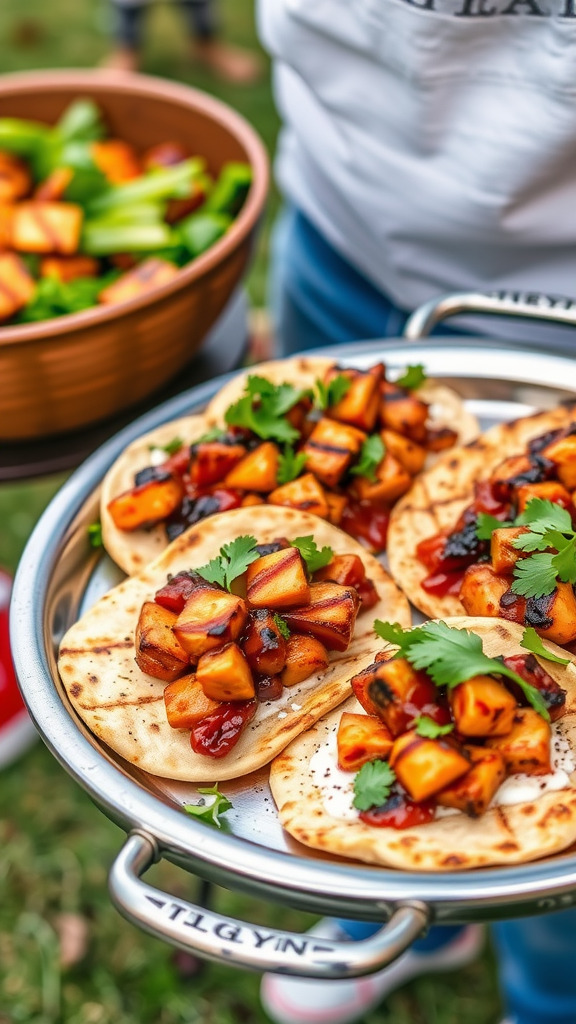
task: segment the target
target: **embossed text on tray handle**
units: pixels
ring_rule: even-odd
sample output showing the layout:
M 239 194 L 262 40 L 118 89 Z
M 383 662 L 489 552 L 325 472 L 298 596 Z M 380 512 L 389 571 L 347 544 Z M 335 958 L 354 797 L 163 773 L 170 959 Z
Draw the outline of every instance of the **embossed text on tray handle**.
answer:
M 403 337 L 413 341 L 428 337 L 433 328 L 439 323 L 451 316 L 464 313 L 476 313 L 537 319 L 562 324 L 576 326 L 576 300 L 565 297 L 549 296 L 534 292 L 497 291 L 490 293 L 460 293 L 448 294 L 423 304 L 409 317 L 405 327 Z
M 156 937 L 204 958 L 244 968 L 318 978 L 341 978 L 359 976 L 379 970 L 398 957 L 423 932 L 427 924 L 427 909 L 419 904 L 398 906 L 387 924 L 372 938 L 358 942 L 328 940 L 310 935 L 293 933 L 253 925 L 217 914 L 166 894 L 142 881 L 140 877 L 157 859 L 158 853 L 154 839 L 141 831 L 130 835 L 112 867 L 109 877 L 110 894 L 118 910 L 133 923 Z

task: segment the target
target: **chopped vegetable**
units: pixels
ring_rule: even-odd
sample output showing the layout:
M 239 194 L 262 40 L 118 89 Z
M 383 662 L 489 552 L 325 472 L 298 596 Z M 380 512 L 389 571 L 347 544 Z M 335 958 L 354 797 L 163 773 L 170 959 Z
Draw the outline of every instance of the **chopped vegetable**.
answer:
M 365 811 L 373 807 L 378 807 L 383 805 L 389 796 L 396 777 L 395 773 L 386 761 L 377 760 L 366 763 L 360 770 L 354 781 L 354 797 L 353 804 L 358 810 Z
M 148 447 L 151 451 L 159 449 L 165 452 L 170 456 L 175 454 L 177 452 L 184 446 L 184 442 L 181 438 L 177 436 L 165 444 L 161 445 L 152 445 Z
M 423 364 L 409 365 L 404 374 L 395 381 L 396 386 L 408 390 L 413 390 L 418 388 L 424 383 L 427 378 Z
M 477 517 L 476 530 L 476 535 L 479 540 L 490 540 L 495 530 L 508 528 L 515 526 L 514 522 L 508 521 L 504 521 L 486 513 L 480 512 Z
M 296 538 L 290 542 L 292 546 L 297 548 L 305 561 L 309 573 L 312 574 L 330 562 L 334 555 L 333 549 L 325 545 L 320 551 L 312 535 Z
M 353 475 L 357 475 L 365 477 L 374 483 L 377 481 L 376 471 L 385 454 L 385 446 L 379 434 L 375 434 L 368 437 L 364 442 L 361 449 L 359 461 L 352 467 L 350 471 Z
M 319 409 L 323 411 L 336 404 L 345 396 L 352 386 L 352 382 L 349 378 L 342 374 L 338 375 L 330 379 L 327 384 L 319 378 L 315 383 L 316 397 L 316 404 Z
M 99 548 L 103 546 L 102 529 L 101 522 L 98 521 L 89 525 L 87 529 L 90 546 L 94 548 Z
M 260 557 L 256 547 L 256 538 L 246 535 L 237 538 L 233 541 L 221 547 L 219 556 L 211 560 L 208 564 L 199 568 L 195 571 L 206 580 L 213 583 L 217 583 L 230 590 L 232 582 L 246 571 L 249 565 Z
M 272 439 L 290 444 L 299 438 L 299 433 L 290 423 L 286 417 L 291 408 L 298 403 L 306 393 L 288 384 L 275 386 L 264 378 L 253 375 L 248 378 L 246 387 L 247 393 L 227 409 L 225 419 L 227 424 L 246 428 L 265 440 Z
M 561 658 L 557 656 L 547 649 L 533 627 L 527 627 L 524 631 L 520 646 L 529 651 L 541 657 L 557 664 L 566 665 L 570 664 L 570 660 Z
M 280 455 L 278 461 L 277 484 L 283 485 L 297 478 L 302 471 L 306 463 L 306 453 L 303 452 L 295 453 L 293 448 L 289 445 L 285 445 L 283 451 Z
M 276 613 L 274 613 L 273 617 L 276 625 L 283 638 L 287 640 L 291 638 L 291 632 L 289 628 L 282 618 Z
M 440 725 L 431 718 L 425 715 L 421 715 L 415 720 L 414 724 L 416 733 L 420 736 L 434 739 L 440 736 L 446 735 L 453 731 L 454 727 L 454 723 L 449 723 L 444 725 Z
M 207 823 L 221 828 L 220 815 L 233 808 L 233 805 L 229 799 L 219 792 L 217 784 L 212 787 L 198 789 L 198 793 L 209 798 L 207 800 L 203 799 L 197 804 L 192 804 L 184 805 L 183 809 L 189 814 Z

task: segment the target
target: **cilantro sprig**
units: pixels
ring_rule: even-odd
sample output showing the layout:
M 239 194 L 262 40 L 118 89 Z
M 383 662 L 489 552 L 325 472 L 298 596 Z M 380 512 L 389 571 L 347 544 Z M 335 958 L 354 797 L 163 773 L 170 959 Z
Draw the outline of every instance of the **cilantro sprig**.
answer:
M 399 387 L 409 390 L 413 390 L 419 388 L 427 378 L 425 373 L 423 364 L 408 365 L 404 374 L 394 382 Z
M 356 776 L 354 782 L 354 795 L 353 806 L 361 811 L 366 811 L 373 807 L 378 807 L 384 804 L 389 795 L 396 778 L 395 772 L 386 761 L 376 760 L 364 764 Z
M 516 524 L 512 521 L 506 521 L 500 520 L 496 517 L 486 513 L 480 512 L 477 517 L 476 528 L 476 535 L 479 540 L 490 540 L 495 529 L 508 528 L 512 527 Z
M 279 455 L 278 462 L 277 481 L 279 485 L 285 484 L 297 478 L 302 471 L 305 465 L 307 456 L 304 452 L 295 453 L 293 448 L 289 445 L 285 445 L 283 453 Z
M 312 574 L 319 569 L 329 564 L 333 557 L 334 553 L 332 548 L 328 546 L 319 549 L 312 535 L 294 538 L 290 544 L 298 549 L 306 564 L 309 573 Z
M 184 446 L 184 441 L 180 438 L 176 436 L 165 444 L 161 445 L 157 444 L 149 446 L 151 451 L 158 449 L 165 452 L 168 456 L 172 456 Z
M 326 383 L 318 378 L 315 383 L 315 403 L 318 408 L 323 411 L 332 406 L 338 404 L 350 389 L 352 385 L 352 381 L 343 374 L 339 374 Z
M 274 622 L 278 629 L 282 637 L 287 640 L 291 637 L 291 631 L 286 623 L 279 614 L 275 613 L 274 612 L 273 617 Z
M 417 718 L 414 723 L 416 733 L 421 737 L 434 739 L 448 734 L 453 731 L 454 727 L 453 723 L 442 725 L 436 723 L 433 719 L 426 715 L 422 715 Z
M 216 426 L 210 428 L 194 442 L 194 446 L 201 444 L 219 441 L 225 436 L 225 431 Z
M 524 631 L 520 646 L 534 654 L 552 662 L 564 665 L 570 664 L 570 660 L 558 657 L 547 649 L 533 627 L 527 627 Z
M 470 631 L 448 626 L 444 621 L 430 622 L 413 629 L 403 630 L 401 625 L 375 620 L 374 629 L 378 636 L 400 648 L 399 655 L 406 658 L 417 670 L 425 670 L 437 686 L 445 685 L 451 689 L 479 674 L 496 674 L 510 679 L 518 685 L 529 703 L 546 721 L 550 720 L 544 700 L 539 690 L 527 683 L 519 674 L 508 668 L 497 658 L 491 658 L 484 654 L 480 637 Z
M 206 564 L 194 570 L 208 582 L 217 583 L 229 590 L 233 581 L 244 573 L 249 565 L 260 556 L 256 548 L 256 539 L 249 535 L 244 535 L 227 544 L 222 545 L 219 556 L 212 559 Z
M 367 437 L 362 446 L 358 462 L 350 470 L 351 474 L 363 476 L 373 483 L 377 481 L 376 471 L 385 454 L 385 445 L 378 433 Z
M 250 375 L 246 385 L 246 393 L 226 410 L 225 419 L 227 425 L 245 427 L 264 440 L 274 440 L 284 443 L 291 444 L 298 439 L 299 433 L 286 418 L 286 414 L 308 393 L 289 384 L 275 385 L 263 377 Z
M 102 526 L 100 521 L 96 521 L 88 526 L 87 531 L 90 546 L 94 548 L 99 548 L 103 546 Z
M 197 792 L 203 796 L 215 797 L 214 801 L 202 799 L 198 804 L 192 804 L 184 805 L 184 811 L 200 820 L 204 821 L 219 828 L 223 827 L 219 816 L 232 808 L 233 804 L 226 796 L 219 792 L 217 784 L 212 787 L 206 788 L 199 788 Z

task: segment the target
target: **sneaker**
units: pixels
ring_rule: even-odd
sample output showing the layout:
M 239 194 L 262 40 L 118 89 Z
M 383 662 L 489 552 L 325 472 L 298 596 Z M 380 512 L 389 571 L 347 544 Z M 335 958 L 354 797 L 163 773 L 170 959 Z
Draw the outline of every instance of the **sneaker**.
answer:
M 264 1010 L 275 1024 L 352 1024 L 378 1005 L 391 992 L 416 976 L 431 972 L 450 971 L 472 962 L 479 954 L 483 945 L 484 931 L 482 925 L 469 925 L 449 943 L 432 953 L 419 953 L 408 950 L 398 959 L 380 972 L 364 977 L 342 980 L 303 979 L 272 974 L 264 975 L 261 988 L 261 999 Z M 332 919 L 324 919 L 310 930 L 313 935 L 334 940 L 350 940 Z
M 8 610 L 12 582 L 10 577 L 5 571 L 0 569 L 0 769 L 9 764 L 28 748 L 38 735 L 26 710 L 18 688 L 9 646 L 9 621 Z

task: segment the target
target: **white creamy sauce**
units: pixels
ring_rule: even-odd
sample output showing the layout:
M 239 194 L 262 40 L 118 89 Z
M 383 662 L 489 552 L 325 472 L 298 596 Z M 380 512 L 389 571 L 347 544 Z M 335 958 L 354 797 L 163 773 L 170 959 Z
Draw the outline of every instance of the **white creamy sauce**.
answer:
M 165 462 L 168 458 L 167 454 L 165 450 L 161 448 L 153 447 L 150 451 L 150 464 L 153 466 L 158 466 Z
M 570 786 L 570 775 L 576 768 L 574 753 L 567 739 L 562 735 L 559 726 L 553 726 L 551 760 L 554 772 L 541 776 L 519 774 L 508 777 L 496 792 L 491 805 L 509 805 L 535 801 L 546 792 L 561 790 Z M 325 811 L 334 818 L 342 820 L 357 820 L 360 814 L 353 806 L 355 773 L 342 771 L 338 766 L 337 755 L 337 724 L 310 760 L 310 769 L 314 785 L 320 790 Z M 438 819 L 461 813 L 457 809 L 437 807 L 434 816 Z

